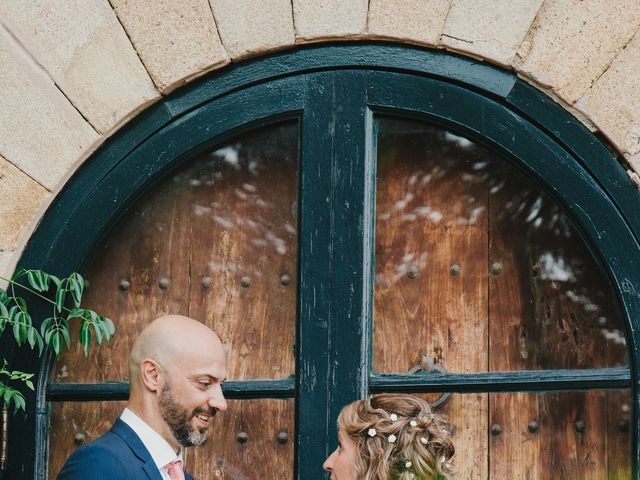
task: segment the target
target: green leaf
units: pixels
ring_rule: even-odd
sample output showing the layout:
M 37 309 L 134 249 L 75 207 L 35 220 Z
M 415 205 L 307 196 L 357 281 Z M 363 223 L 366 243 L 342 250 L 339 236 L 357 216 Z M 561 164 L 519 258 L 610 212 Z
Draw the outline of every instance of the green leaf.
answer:
M 67 318 L 67 319 L 78 318 L 84 318 L 85 314 L 85 310 L 80 308 L 74 308 L 68 313 Z
M 69 348 L 71 343 L 69 329 L 67 328 L 62 328 L 61 331 L 62 334 L 65 342 L 67 346 L 67 348 Z
M 110 319 L 109 319 L 105 317 L 99 317 L 99 327 L 102 331 L 106 342 L 108 343 L 109 342 L 112 335 L 112 332 L 113 324 Z
M 49 275 L 41 270 L 29 270 L 27 273 L 27 278 L 29 283 L 36 291 L 40 292 L 44 292 L 48 290 L 49 286 Z
M 62 285 L 63 284 L 59 285 L 56 291 L 55 298 L 55 302 L 56 310 L 60 313 L 61 313 L 64 305 L 65 299 L 66 291 Z
M 0 302 L 0 316 L 7 317 L 9 316 L 8 310 L 5 304 Z
M 103 317 L 105 322 L 109 329 L 110 334 L 111 336 L 115 335 L 115 326 L 113 322 L 110 318 L 106 317 Z
M 3 399 L 5 403 L 10 404 L 11 399 L 15 394 L 15 390 L 14 390 L 7 386 L 4 391 L 3 394 Z
M 58 289 L 62 281 L 58 278 L 59 277 L 53 275 L 49 275 L 51 281 L 55 284 Z
M 38 353 L 41 357 L 44 349 L 44 345 L 43 338 L 39 335 L 36 336 L 36 341 L 38 348 Z
M 30 380 L 26 380 L 25 383 L 27 387 L 33 391 L 34 390 L 35 390 L 33 382 Z
M 51 346 L 57 358 L 58 357 L 59 358 L 62 348 L 62 336 L 60 332 L 59 331 L 55 331 L 51 337 L 51 342 L 50 346 Z
M 35 346 L 36 344 L 36 335 L 39 335 L 38 334 L 37 330 L 33 327 L 28 328 L 27 336 L 27 340 L 32 350 Z
M 27 312 L 20 311 L 15 314 L 14 320 L 13 331 L 15 339 L 20 347 L 27 339 L 28 332 L 31 325 L 31 319 Z
M 20 409 L 24 411 L 25 411 L 25 400 L 21 393 L 17 392 L 14 398 L 14 414 L 16 414 Z
M 9 298 L 5 290 L 0 288 L 0 304 L 5 305 L 9 302 Z
M 88 350 L 91 340 L 91 332 L 89 327 L 91 323 L 87 322 L 84 322 L 81 327 L 80 332 L 80 341 L 83 347 L 85 356 L 88 356 Z
M 68 277 L 69 283 L 69 287 L 75 307 L 79 309 L 81 301 L 84 288 L 84 280 L 80 274 L 74 273 Z
M 26 311 L 27 309 L 27 304 L 25 300 L 21 297 L 13 297 L 14 300 L 21 310 Z
M 46 343 L 48 344 L 51 330 L 51 326 L 55 319 L 50 317 L 51 318 L 46 318 L 42 323 L 40 328 L 40 332 Z
M 100 324 L 101 323 L 98 319 L 98 321 L 93 323 L 93 327 L 95 332 L 96 340 L 97 344 L 100 345 L 102 344 L 103 336 L 103 331 Z
M 11 278 L 11 280 L 15 282 L 16 281 L 27 272 L 27 270 L 23 268 L 18 268 L 14 273 Z

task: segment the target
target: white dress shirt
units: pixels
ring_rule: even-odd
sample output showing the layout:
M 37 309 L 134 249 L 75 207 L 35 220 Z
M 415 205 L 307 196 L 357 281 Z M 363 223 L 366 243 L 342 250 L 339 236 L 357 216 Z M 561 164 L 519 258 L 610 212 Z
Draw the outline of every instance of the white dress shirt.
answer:
M 177 460 L 183 460 L 183 455 L 182 448 L 178 455 L 164 438 L 139 417 L 126 407 L 119 418 L 124 422 L 135 432 L 149 452 L 161 475 L 164 480 L 171 480 L 167 472 L 167 465 L 171 462 Z

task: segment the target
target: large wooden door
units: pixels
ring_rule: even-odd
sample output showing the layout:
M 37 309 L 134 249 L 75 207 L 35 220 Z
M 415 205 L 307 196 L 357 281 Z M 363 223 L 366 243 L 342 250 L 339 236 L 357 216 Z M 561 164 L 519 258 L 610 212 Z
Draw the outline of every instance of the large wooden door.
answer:
M 191 315 L 217 330 L 229 350 L 229 412 L 222 418 L 206 448 L 188 450 L 187 467 L 198 479 L 321 479 L 321 462 L 334 447 L 336 414 L 346 402 L 380 391 L 416 392 L 435 401 L 447 392 L 443 384 L 455 391 L 441 409 L 453 418 L 459 479 L 630 478 L 631 399 L 628 388 L 604 389 L 566 379 L 603 377 L 628 368 L 624 331 L 611 284 L 579 232 L 557 201 L 528 174 L 492 149 L 428 122 L 424 111 L 454 104 L 458 99 L 441 86 L 409 88 L 417 78 L 349 69 L 309 73 L 284 81 L 293 92 L 286 122 L 275 112 L 260 125 L 193 156 L 136 203 L 98 249 L 88 270 L 87 304 L 115 320 L 118 332 L 113 344 L 85 358 L 80 348 L 63 354 L 50 377 L 55 384 L 98 384 L 107 393 L 111 382 L 126 382 L 126 356 L 138 332 L 154 317 L 165 312 Z M 53 478 L 70 451 L 106 431 L 123 407 L 122 396 L 104 394 L 99 402 L 50 402 L 49 476 Z M 287 89 L 280 85 L 263 90 L 256 102 Z M 400 106 L 404 97 L 415 99 L 413 110 Z

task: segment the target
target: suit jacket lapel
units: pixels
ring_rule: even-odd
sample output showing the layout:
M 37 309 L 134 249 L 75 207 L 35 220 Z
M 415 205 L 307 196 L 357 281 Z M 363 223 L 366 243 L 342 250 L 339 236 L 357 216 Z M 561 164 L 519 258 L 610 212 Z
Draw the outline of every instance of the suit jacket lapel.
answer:
M 118 418 L 111 429 L 111 432 L 117 435 L 130 447 L 133 452 L 143 463 L 142 467 L 150 480 L 163 480 L 159 470 L 149 452 L 135 432 L 124 422 Z

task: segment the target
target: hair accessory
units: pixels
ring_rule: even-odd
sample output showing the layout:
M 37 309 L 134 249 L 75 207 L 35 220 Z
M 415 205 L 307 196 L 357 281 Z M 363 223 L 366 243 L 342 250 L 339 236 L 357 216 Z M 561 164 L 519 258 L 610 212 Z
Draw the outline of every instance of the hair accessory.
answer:
M 390 420 L 394 422 L 398 420 L 398 418 L 397 414 L 393 413 L 391 414 L 390 415 Z
M 395 443 L 395 442 L 397 438 L 394 434 L 391 434 L 388 438 L 389 443 Z
M 412 427 L 416 427 L 418 425 L 416 421 L 415 420 L 411 420 L 410 422 L 410 426 Z
M 408 460 L 405 463 L 405 468 L 409 469 L 410 468 L 412 467 L 412 462 Z
M 370 428 L 367 433 L 368 433 L 369 437 L 375 437 L 377 433 L 376 429 L 374 428 Z
M 423 445 L 427 445 L 428 444 L 428 440 L 424 437 L 420 437 L 420 441 Z

